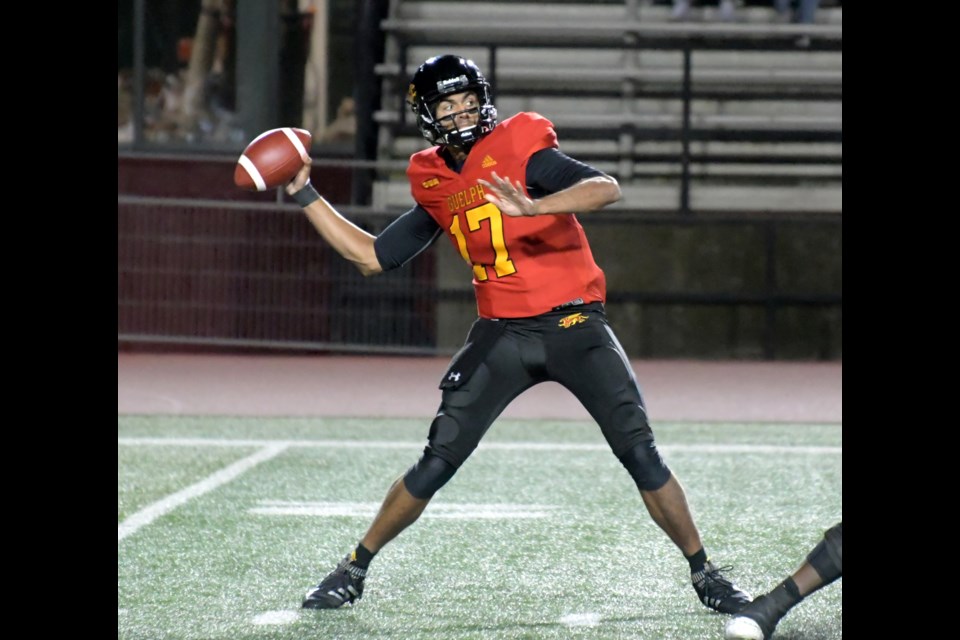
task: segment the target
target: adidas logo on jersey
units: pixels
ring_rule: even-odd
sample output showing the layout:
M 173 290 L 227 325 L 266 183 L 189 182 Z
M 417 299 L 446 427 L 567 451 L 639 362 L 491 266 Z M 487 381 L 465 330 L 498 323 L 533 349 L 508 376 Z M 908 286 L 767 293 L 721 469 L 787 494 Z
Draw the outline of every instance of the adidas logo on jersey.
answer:
M 493 166 L 497 165 L 497 163 L 490 155 L 486 155 L 482 162 L 482 168 L 489 168 Z

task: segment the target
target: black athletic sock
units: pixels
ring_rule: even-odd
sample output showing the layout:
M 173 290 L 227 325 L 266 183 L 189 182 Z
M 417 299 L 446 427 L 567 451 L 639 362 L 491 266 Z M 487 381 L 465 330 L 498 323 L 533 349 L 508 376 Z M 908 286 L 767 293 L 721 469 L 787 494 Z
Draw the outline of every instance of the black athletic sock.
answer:
M 781 617 L 790 609 L 801 601 L 804 597 L 800 595 L 799 590 L 794 580 L 790 577 L 785 580 L 767 595 L 776 605 L 776 613 Z
M 708 558 L 704 548 L 702 548 L 691 556 L 685 556 L 688 561 L 691 571 L 691 573 L 697 573 L 703 571 Z
M 351 555 L 351 562 L 355 565 L 361 568 L 366 569 L 376 554 L 376 552 L 372 552 L 365 547 L 362 543 L 358 543 L 357 547 Z

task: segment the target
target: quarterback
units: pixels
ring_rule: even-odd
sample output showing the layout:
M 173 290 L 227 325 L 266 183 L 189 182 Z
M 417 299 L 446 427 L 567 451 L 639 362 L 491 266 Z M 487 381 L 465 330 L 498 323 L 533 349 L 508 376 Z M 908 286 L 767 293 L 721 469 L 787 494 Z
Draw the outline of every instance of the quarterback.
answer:
M 466 263 L 476 294 L 478 317 L 440 382 L 441 397 L 422 456 L 390 487 L 377 515 L 354 549 L 303 598 L 303 608 L 334 609 L 360 600 L 373 556 L 419 517 L 435 494 L 452 478 L 505 407 L 521 393 L 540 382 L 555 381 L 566 388 L 590 411 L 612 451 L 633 480 L 651 517 L 688 560 L 694 589 L 704 606 L 725 613 L 736 613 L 751 601 L 708 558 L 681 485 L 660 456 L 632 368 L 605 315 L 606 282 L 576 215 L 604 208 L 622 197 L 616 179 L 561 153 L 552 123 L 537 113 L 520 113 L 499 122 L 490 85 L 475 63 L 451 54 L 424 61 L 413 77 L 406 97 L 421 133 L 432 146 L 411 156 L 407 172 L 414 206 L 375 237 L 343 218 L 309 183 L 309 161 L 287 187 L 323 239 L 367 276 L 402 267 L 443 234 Z

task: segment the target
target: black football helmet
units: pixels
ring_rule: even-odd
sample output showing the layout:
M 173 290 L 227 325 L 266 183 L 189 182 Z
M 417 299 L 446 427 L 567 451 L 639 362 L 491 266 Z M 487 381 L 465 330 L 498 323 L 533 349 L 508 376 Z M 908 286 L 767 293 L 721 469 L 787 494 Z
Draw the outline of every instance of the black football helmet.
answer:
M 474 62 L 455 55 L 443 55 L 428 59 L 416 71 L 409 86 L 407 100 L 416 117 L 418 128 L 426 140 L 432 144 L 468 148 L 495 128 L 497 121 L 497 110 L 493 104 L 491 87 L 478 67 Z M 479 105 L 476 109 L 480 118 L 476 126 L 462 130 L 453 129 L 448 131 L 435 116 L 434 110 L 438 101 L 445 96 L 460 93 L 471 90 L 477 94 Z

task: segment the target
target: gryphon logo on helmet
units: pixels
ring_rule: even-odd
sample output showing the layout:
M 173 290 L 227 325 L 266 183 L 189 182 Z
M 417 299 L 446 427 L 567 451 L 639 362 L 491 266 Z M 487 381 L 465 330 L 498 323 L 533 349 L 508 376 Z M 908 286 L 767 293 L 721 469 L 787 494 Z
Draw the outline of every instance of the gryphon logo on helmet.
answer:
M 467 77 L 464 75 L 460 75 L 460 76 L 446 80 L 442 80 L 437 82 L 437 90 L 442 92 L 448 87 L 452 85 L 458 86 L 467 83 Z

